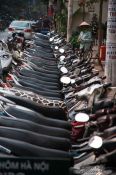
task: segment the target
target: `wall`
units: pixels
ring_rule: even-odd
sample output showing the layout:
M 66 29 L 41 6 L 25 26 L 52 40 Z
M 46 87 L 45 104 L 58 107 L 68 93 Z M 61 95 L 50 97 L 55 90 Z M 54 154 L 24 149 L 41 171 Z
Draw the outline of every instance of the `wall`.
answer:
M 74 15 L 74 17 L 73 17 L 73 30 L 75 30 L 77 27 L 82 22 L 82 9 L 79 10 L 79 6 L 78 6 L 78 3 L 77 0 L 74 0 L 74 5 L 73 5 L 73 13 L 75 13 L 76 12 L 76 10 L 79 10 L 78 14 L 77 15 Z M 88 8 L 86 8 L 86 15 L 85 15 L 85 21 L 87 21 L 87 22 L 91 22 L 92 16 L 93 16 L 93 13 L 96 13 L 99 19 L 99 3 L 94 3 L 94 11 L 93 12 L 88 12 Z M 108 2 L 105 2 L 103 3 L 103 18 L 102 18 L 102 21 L 104 24 L 107 21 Z
M 103 17 L 102 20 L 104 24 L 107 20 L 108 6 L 108 2 L 104 2 L 103 5 Z M 99 3 L 96 3 L 95 10 L 98 15 L 99 15 Z

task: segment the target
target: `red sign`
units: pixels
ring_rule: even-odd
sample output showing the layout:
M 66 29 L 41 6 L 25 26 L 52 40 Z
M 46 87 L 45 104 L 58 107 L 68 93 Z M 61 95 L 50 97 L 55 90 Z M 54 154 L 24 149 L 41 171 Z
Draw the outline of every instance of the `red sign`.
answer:
M 53 6 L 52 5 L 48 7 L 48 16 L 51 17 L 53 16 L 54 12 Z

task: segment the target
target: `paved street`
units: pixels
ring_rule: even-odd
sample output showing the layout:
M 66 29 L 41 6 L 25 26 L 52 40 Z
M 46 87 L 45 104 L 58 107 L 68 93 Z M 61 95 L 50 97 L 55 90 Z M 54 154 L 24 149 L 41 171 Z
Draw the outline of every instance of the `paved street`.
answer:
M 6 40 L 8 35 L 7 31 L 3 31 L 1 32 L 0 33 L 0 39 L 2 39 Z

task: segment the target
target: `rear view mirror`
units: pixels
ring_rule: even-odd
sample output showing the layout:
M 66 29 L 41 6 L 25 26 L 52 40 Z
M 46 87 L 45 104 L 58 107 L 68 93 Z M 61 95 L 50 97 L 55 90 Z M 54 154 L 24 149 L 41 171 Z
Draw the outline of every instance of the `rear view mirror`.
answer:
M 71 81 L 70 77 L 64 76 L 60 78 L 60 81 L 64 84 L 69 84 Z
M 60 53 L 64 53 L 65 50 L 62 48 L 60 48 L 59 51 Z
M 53 37 L 48 40 L 51 42 L 55 39 Z
M 60 55 L 60 61 L 64 61 L 65 57 L 63 54 L 61 57 Z
M 79 113 L 75 115 L 75 121 L 80 122 L 88 122 L 89 120 L 89 115 L 85 113 Z
M 67 68 L 63 66 L 63 67 L 60 68 L 60 71 L 65 74 L 69 72 L 68 71 Z
M 71 79 L 71 84 L 74 84 L 76 82 L 75 79 Z
M 89 141 L 89 146 L 96 149 L 100 148 L 102 146 L 103 142 L 102 138 L 98 136 L 93 136 Z
M 55 50 L 58 50 L 58 46 L 55 46 Z

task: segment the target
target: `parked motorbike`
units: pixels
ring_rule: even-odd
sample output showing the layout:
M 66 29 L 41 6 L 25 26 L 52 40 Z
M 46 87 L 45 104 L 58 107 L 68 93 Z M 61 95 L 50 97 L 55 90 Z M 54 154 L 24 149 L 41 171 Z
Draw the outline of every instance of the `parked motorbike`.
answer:
M 26 157 L 46 158 L 46 155 L 49 159 L 54 158 L 62 159 L 64 158 L 70 161 L 69 169 L 70 167 L 70 173 L 75 174 L 84 174 L 87 168 L 91 170 L 88 173 L 97 166 L 100 166 L 95 172 L 97 175 L 102 169 L 102 173 L 111 174 L 116 172 L 114 168 L 115 156 L 115 131 L 116 119 L 115 115 L 116 111 L 116 102 L 115 95 L 109 99 L 108 94 L 112 89 L 112 84 L 104 82 L 106 77 L 99 75 L 99 71 L 95 69 L 94 65 L 90 58 L 81 58 L 81 55 L 77 55 L 72 49 L 70 44 L 66 42 L 64 38 L 53 32 L 49 36 L 37 33 L 35 35 L 31 43 L 29 48 L 25 48 L 19 62 L 13 61 L 12 65 L 5 78 L 6 82 L 6 87 L 1 80 L 0 89 L 0 108 L 1 112 L 0 123 L 0 149 L 3 155 L 18 157 Z

